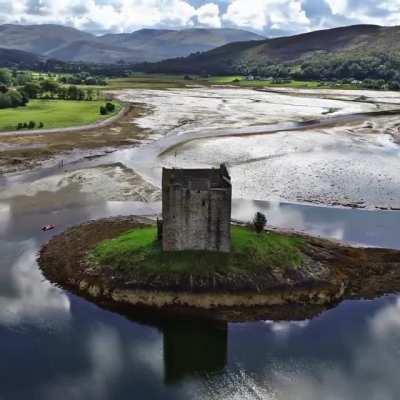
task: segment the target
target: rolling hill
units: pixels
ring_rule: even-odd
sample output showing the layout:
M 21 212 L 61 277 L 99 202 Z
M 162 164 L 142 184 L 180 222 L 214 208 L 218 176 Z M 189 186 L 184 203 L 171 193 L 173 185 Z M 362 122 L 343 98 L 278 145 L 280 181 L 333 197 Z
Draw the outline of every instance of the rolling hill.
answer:
M 26 51 L 50 58 L 58 59 L 67 62 L 116 63 L 122 62 L 133 63 L 149 61 L 157 61 L 169 58 L 185 56 L 195 52 L 206 51 L 234 41 L 260 40 L 264 37 L 249 32 L 235 29 L 192 29 L 179 31 L 171 30 L 145 29 L 127 34 L 109 34 L 101 36 L 97 36 L 68 27 L 56 25 L 8 25 L 0 25 L 0 44 L 2 48 Z
M 179 58 L 162 61 L 158 63 L 140 66 L 142 70 L 153 72 L 194 73 L 236 73 L 244 65 L 258 65 L 272 63 L 291 63 L 308 59 L 320 54 L 354 54 L 358 53 L 367 54 L 374 52 L 387 52 L 400 51 L 400 27 L 385 27 L 373 25 L 356 25 L 354 26 L 344 27 L 318 31 L 287 37 L 268 39 L 261 41 L 252 41 L 236 43 L 231 43 L 204 53 L 190 56 L 185 58 Z
M 0 25 L 0 47 L 5 48 L 25 51 L 41 55 L 47 55 L 47 53 L 53 51 L 59 47 L 71 42 L 81 40 L 93 40 L 94 36 L 90 34 L 68 27 L 57 25 L 19 25 L 8 24 L 4 25 Z
M 24 69 L 35 69 L 42 65 L 45 60 L 42 56 L 38 56 L 32 53 L 27 52 L 18 50 L 10 49 L 6 49 L 0 48 L 0 67 L 12 68 L 14 67 Z
M 103 36 L 101 40 L 109 45 L 116 46 L 121 46 L 133 50 L 141 55 L 145 61 L 156 61 L 168 58 L 177 57 L 183 57 L 192 53 L 208 51 L 214 48 L 222 46 L 228 43 L 255 40 L 262 40 L 266 38 L 246 31 L 235 29 L 190 29 L 178 31 L 170 30 L 143 29 L 129 34 L 112 34 Z

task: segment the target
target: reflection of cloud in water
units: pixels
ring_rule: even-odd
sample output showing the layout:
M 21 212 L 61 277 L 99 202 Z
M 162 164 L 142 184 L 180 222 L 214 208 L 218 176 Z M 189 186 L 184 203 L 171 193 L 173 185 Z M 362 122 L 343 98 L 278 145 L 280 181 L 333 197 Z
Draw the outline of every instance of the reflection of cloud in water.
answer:
M 280 336 L 287 336 L 292 330 L 297 329 L 305 328 L 308 326 L 309 322 L 308 320 L 300 321 L 282 321 L 278 322 L 274 321 L 269 321 L 264 321 L 264 323 L 275 333 Z
M 105 326 L 100 326 L 90 335 L 88 339 L 82 337 L 82 340 L 87 340 L 87 351 L 88 361 L 90 366 L 88 372 L 76 378 L 63 378 L 44 387 L 42 398 L 47 399 L 58 399 L 62 398 L 69 399 L 109 399 L 109 393 L 115 380 L 123 369 L 124 349 L 117 331 Z
M 22 244 L 26 249 L 16 260 L 10 269 L 11 282 L 8 284 L 14 288 L 10 296 L 0 296 L 0 324 L 11 325 L 16 325 L 25 322 L 37 324 L 49 324 L 53 325 L 54 320 L 59 321 L 69 317 L 70 313 L 70 303 L 68 297 L 59 289 L 55 287 L 46 280 L 44 278 L 36 263 L 36 253 L 37 249 L 31 240 Z
M 393 333 L 399 335 L 400 338 L 400 298 L 397 298 L 396 302 L 392 305 L 388 306 L 370 320 L 370 326 L 372 333 L 378 338 L 384 339 Z
M 244 368 L 240 366 L 230 368 L 225 374 L 200 383 L 197 388 L 202 399 L 241 399 L 312 400 L 364 400 L 368 399 L 385 400 L 395 400 L 400 398 L 400 381 L 398 377 L 398 369 L 400 360 L 398 343 L 400 338 L 400 298 L 394 303 L 390 303 L 381 309 L 367 322 L 366 329 L 367 334 L 359 338 L 350 349 L 344 360 L 331 362 L 325 358 L 321 360 L 312 358 L 303 361 L 298 357 L 278 357 L 274 354 L 274 360 L 267 363 L 265 371 L 253 375 Z M 291 329 L 300 327 L 292 324 Z M 305 330 L 311 325 L 304 325 Z M 278 334 L 281 327 L 277 325 Z
M 156 339 L 148 343 L 144 346 L 138 346 L 132 347 L 130 351 L 132 358 L 136 362 L 140 362 L 143 366 L 148 368 L 157 378 L 161 380 L 164 376 L 163 351 L 163 340 L 158 335 Z
M 286 205 L 276 202 L 266 202 L 246 200 L 233 200 L 233 208 L 232 213 L 233 219 L 243 221 L 251 221 L 256 212 L 263 212 L 267 216 L 268 224 L 278 227 L 303 231 L 343 241 L 345 232 L 345 223 L 343 220 L 329 221 L 322 220 L 323 223 L 316 224 L 316 221 L 307 219 L 305 214 L 301 207 L 296 207 L 296 205 Z M 318 211 L 317 206 L 312 209 Z
M 130 393 L 133 398 L 140 398 L 143 393 L 158 393 L 162 388 L 163 363 L 162 358 L 162 337 L 158 334 L 154 335 L 150 332 L 146 332 L 142 337 L 135 336 L 134 332 L 127 337 L 117 326 L 98 323 L 87 331 L 82 329 L 80 341 L 82 345 L 79 356 L 76 361 L 77 369 L 70 370 L 65 374 L 60 373 L 56 378 L 41 387 L 41 399 L 68 399 L 83 400 L 94 399 L 98 400 L 116 398 L 123 394 L 122 398 L 128 398 Z M 147 388 L 147 384 L 150 388 L 143 392 L 143 386 Z
M 0 203 L 0 234 L 5 232 L 7 230 L 9 222 L 11 218 L 11 216 L 10 205 L 5 203 Z

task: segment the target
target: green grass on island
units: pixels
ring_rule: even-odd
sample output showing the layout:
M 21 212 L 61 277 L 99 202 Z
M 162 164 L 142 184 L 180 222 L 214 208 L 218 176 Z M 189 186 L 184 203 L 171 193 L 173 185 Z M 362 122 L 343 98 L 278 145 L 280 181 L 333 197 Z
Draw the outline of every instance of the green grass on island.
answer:
M 105 100 L 87 101 L 57 100 L 31 100 L 26 107 L 10 108 L 0 110 L 0 131 L 11 131 L 16 130 L 17 124 L 32 121 L 36 122 L 36 128 L 41 121 L 43 124 L 43 129 L 60 128 L 85 125 L 93 123 L 109 118 L 120 111 L 121 107 L 120 103 L 114 102 L 116 107 L 115 112 L 104 115 L 100 115 L 100 106 L 104 105 Z
M 215 252 L 197 251 L 169 252 L 162 252 L 160 243 L 156 241 L 156 227 L 149 227 L 132 230 L 116 238 L 102 242 L 89 254 L 88 259 L 92 265 L 110 267 L 128 277 L 139 276 L 143 277 L 156 275 L 160 277 L 165 276 L 169 278 L 190 275 L 196 278 L 207 277 L 215 273 L 225 275 L 239 275 L 252 274 L 270 269 L 295 269 L 303 264 L 301 249 L 303 242 L 301 238 L 292 237 L 270 232 L 257 233 L 247 228 L 234 226 L 232 230 L 232 252 L 228 254 Z

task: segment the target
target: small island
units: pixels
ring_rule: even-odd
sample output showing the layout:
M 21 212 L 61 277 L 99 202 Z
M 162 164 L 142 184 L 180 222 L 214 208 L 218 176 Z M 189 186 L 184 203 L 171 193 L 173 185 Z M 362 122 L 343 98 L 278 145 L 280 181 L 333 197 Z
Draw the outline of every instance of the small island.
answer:
M 73 228 L 54 238 L 41 250 L 39 262 L 44 273 L 50 280 L 106 307 L 136 310 L 165 315 L 192 315 L 228 321 L 245 321 L 259 319 L 295 319 L 313 316 L 347 298 L 372 298 L 382 294 L 395 292 L 400 286 L 400 251 L 348 247 L 340 243 L 299 234 L 264 229 L 265 219 L 259 213 L 251 225 L 231 225 L 231 182 L 227 168 L 222 164 L 219 169 L 187 170 L 163 169 L 163 219 L 158 221 L 134 216 L 91 221 Z

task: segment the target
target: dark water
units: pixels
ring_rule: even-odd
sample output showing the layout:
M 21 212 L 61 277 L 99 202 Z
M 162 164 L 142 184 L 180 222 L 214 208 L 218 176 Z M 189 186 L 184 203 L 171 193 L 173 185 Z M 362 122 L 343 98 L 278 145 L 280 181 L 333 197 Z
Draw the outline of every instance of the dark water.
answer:
M 309 400 L 320 399 L 400 399 L 400 381 L 397 376 L 400 365 L 400 301 L 393 295 L 373 301 L 346 302 L 310 321 L 284 322 L 263 321 L 243 324 L 220 324 L 190 321 L 145 321 L 107 311 L 51 285 L 42 276 L 36 262 L 37 251 L 52 235 L 80 222 L 101 217 L 133 213 L 147 215 L 157 211 L 159 204 L 94 202 L 70 188 L 60 192 L 40 194 L 30 197 L 17 197 L 0 203 L 0 399 L 283 399 Z M 234 204 L 234 218 L 246 220 L 258 209 L 265 210 L 272 224 L 365 244 L 400 248 L 398 237 L 400 212 L 376 212 L 254 202 L 236 200 Z M 40 226 L 48 223 L 56 224 L 57 230 L 47 233 L 40 232 Z

